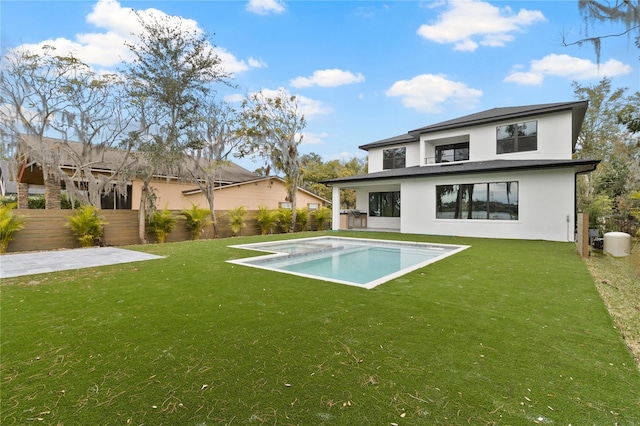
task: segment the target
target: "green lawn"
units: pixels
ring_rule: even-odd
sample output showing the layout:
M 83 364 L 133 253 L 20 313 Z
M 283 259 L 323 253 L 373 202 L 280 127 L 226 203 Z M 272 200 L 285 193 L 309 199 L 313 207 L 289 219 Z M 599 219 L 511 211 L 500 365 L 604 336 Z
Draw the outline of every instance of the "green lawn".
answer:
M 318 233 L 212 240 L 133 247 L 138 250 L 164 255 L 167 259 L 4 280 L 1 289 L 1 424 L 182 425 L 247 424 L 307 425 L 330 424 L 357 425 L 467 424 L 640 425 L 640 373 L 601 300 L 586 267 L 571 243 L 453 238 L 391 234 L 329 233 L 335 235 L 396 239 L 472 245 L 463 252 L 369 290 L 229 264 L 224 260 L 257 255 L 227 245 L 308 236 Z

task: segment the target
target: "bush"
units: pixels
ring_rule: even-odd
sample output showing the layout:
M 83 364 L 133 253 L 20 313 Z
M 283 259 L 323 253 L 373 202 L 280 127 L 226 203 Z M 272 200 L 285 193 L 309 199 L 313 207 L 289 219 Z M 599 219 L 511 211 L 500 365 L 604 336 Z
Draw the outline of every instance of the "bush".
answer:
M 24 228 L 25 217 L 21 215 L 16 215 L 12 210 L 16 207 L 17 203 L 9 203 L 0 206 L 0 254 L 6 253 L 9 243 L 12 239 L 15 233 Z
M 332 218 L 332 210 L 324 206 L 323 206 L 313 212 L 316 223 L 318 231 L 323 230 L 326 223 L 330 223 Z
M 229 218 L 229 225 L 231 229 L 233 237 L 239 234 L 241 230 L 245 225 L 244 220 L 245 220 L 245 216 L 247 212 L 245 206 L 240 206 L 236 208 L 228 211 L 227 214 Z
M 291 231 L 291 226 L 293 219 L 293 213 L 292 209 L 288 208 L 280 207 L 277 212 L 278 221 L 280 227 L 283 232 L 287 233 Z
M 37 195 L 30 195 L 28 198 L 28 208 L 31 209 L 45 209 L 46 207 L 46 200 L 45 195 L 39 194 Z
M 74 215 L 68 217 L 67 227 L 71 228 L 75 234 L 82 248 L 83 247 L 92 247 L 102 236 L 104 227 L 107 223 L 99 213 L 99 210 L 93 206 L 84 205 L 77 209 Z
M 261 230 L 261 235 L 265 235 L 268 233 L 273 233 L 273 228 L 277 225 L 278 219 L 278 212 L 275 210 L 269 210 L 265 205 L 259 205 L 256 220 Z
M 190 230 L 191 240 L 198 240 L 203 232 L 205 227 L 212 223 L 211 215 L 211 211 L 207 209 L 203 209 L 192 203 L 192 208 L 183 210 L 181 214 L 186 218 L 186 226 Z
M 81 204 L 79 200 L 74 200 L 73 204 L 72 206 L 71 200 L 67 193 L 63 192 L 61 195 L 61 209 L 76 209 L 80 208 Z
M 156 237 L 159 243 L 164 243 L 167 235 L 175 228 L 176 224 L 176 219 L 168 209 L 164 209 L 159 211 L 157 210 L 154 211 L 151 218 L 148 223 L 148 230 L 153 233 Z
M 299 225 L 300 225 L 300 230 L 304 232 L 307 228 L 310 217 L 309 211 L 307 207 L 302 208 L 296 209 L 296 220 Z

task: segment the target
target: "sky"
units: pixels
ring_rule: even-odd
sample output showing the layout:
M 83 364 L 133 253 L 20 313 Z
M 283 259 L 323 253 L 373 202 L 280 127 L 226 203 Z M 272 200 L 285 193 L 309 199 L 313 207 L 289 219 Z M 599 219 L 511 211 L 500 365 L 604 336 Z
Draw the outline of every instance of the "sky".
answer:
M 1 0 L 0 5 L 0 45 L 3 56 L 10 49 L 26 47 L 38 51 L 42 45 L 54 45 L 59 53 L 70 51 L 97 71 L 113 71 L 131 56 L 124 42 L 135 42 L 131 35 L 139 28 L 132 9 L 143 15 L 167 15 L 183 20 L 185 26 L 208 34 L 225 70 L 232 74 L 232 86 L 219 85 L 216 96 L 239 107 L 238 99 L 261 89 L 267 94 L 280 89 L 296 96 L 307 123 L 300 152 L 320 154 L 324 161 L 367 157 L 359 146 L 439 122 L 492 108 L 576 100 L 572 83 L 595 86 L 603 77 L 611 78 L 613 88 L 626 87 L 630 93 L 640 90 L 639 51 L 629 36 L 603 38 L 600 64 L 591 45 L 567 45 L 589 35 L 623 33 L 624 27 L 599 25 L 586 27 L 575 0 L 518 1 L 514 0 L 489 1 L 471 0 L 437 1 L 300 1 L 265 0 L 229 1 L 126 0 L 60 1 Z M 263 166 L 262 160 L 242 159 L 233 160 L 250 170 Z

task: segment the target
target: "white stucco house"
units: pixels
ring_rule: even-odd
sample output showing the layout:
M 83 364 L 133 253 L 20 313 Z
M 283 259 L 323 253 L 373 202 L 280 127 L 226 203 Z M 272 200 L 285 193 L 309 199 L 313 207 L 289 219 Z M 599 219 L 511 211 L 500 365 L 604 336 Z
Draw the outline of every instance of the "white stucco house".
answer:
M 568 102 L 512 107 L 496 108 L 412 130 L 405 134 L 362 145 L 361 149 L 368 151 L 368 173 L 324 182 L 333 187 L 333 230 L 356 228 L 395 230 L 404 233 L 499 238 L 534 239 L 557 241 L 574 241 L 576 216 L 576 175 L 594 171 L 600 160 L 572 158 L 588 105 L 587 101 Z M 340 211 L 340 189 L 356 189 L 356 211 Z

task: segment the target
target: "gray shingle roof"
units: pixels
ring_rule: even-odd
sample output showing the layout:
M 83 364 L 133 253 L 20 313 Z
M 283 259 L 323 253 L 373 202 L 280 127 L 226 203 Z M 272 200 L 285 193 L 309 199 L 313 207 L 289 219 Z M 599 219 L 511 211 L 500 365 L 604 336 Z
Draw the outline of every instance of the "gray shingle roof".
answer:
M 321 182 L 326 184 L 360 182 L 372 180 L 385 180 L 403 178 L 410 178 L 477 173 L 484 173 L 515 170 L 565 168 L 574 168 L 575 172 L 585 172 L 594 170 L 600 160 L 584 159 L 574 160 L 495 160 L 471 162 L 462 162 L 446 163 L 435 165 L 411 167 L 387 170 L 372 173 L 333 179 Z
M 420 135 L 430 133 L 467 127 L 471 127 L 488 123 L 509 120 L 514 120 L 536 115 L 547 114 L 569 110 L 573 111 L 573 127 L 572 142 L 574 147 L 588 106 L 588 101 L 573 101 L 569 102 L 552 103 L 522 106 L 506 107 L 495 108 L 446 121 L 415 129 L 410 131 L 406 134 L 389 138 L 366 144 L 359 147 L 360 149 L 367 150 L 378 147 L 394 145 L 400 143 L 415 142 L 419 140 Z

